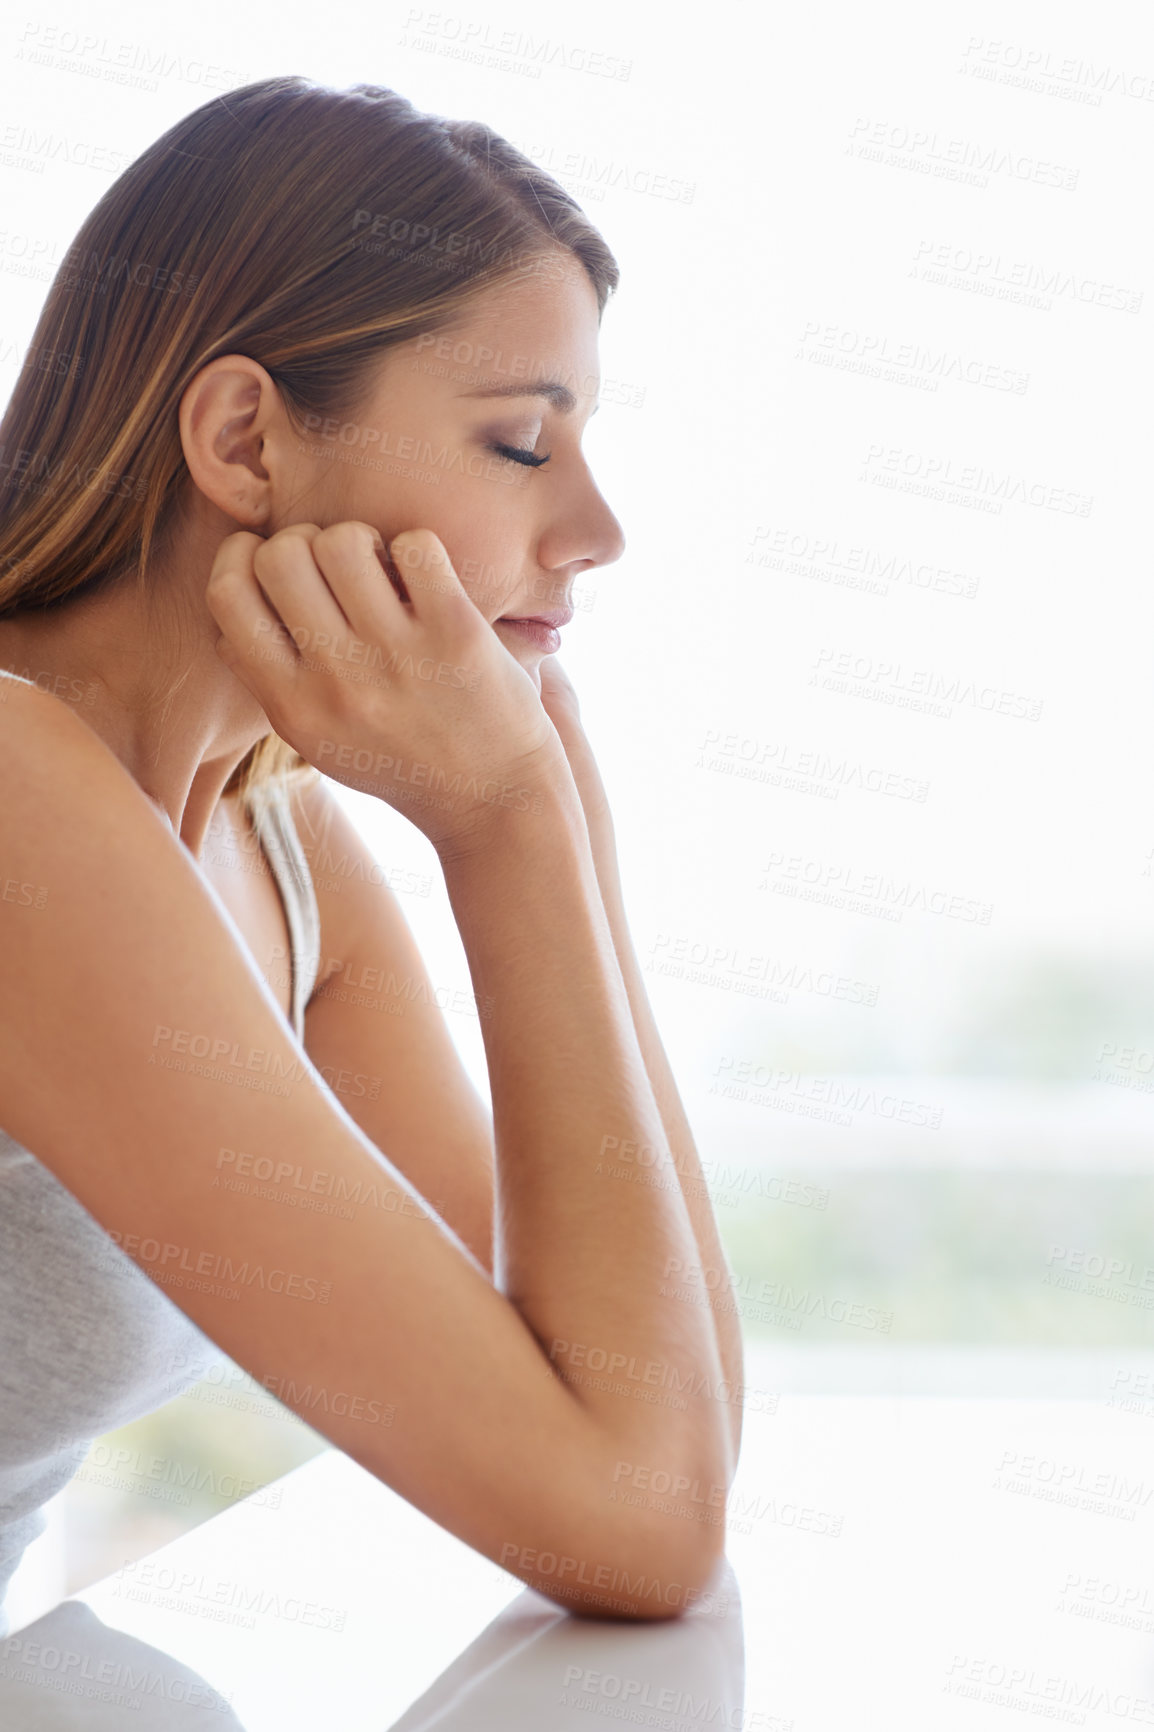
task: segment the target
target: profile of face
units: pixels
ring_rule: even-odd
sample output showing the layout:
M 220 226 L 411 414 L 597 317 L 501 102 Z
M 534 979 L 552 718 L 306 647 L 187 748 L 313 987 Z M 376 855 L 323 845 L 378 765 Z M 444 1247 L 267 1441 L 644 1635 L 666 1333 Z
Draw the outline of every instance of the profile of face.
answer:
M 244 357 L 221 357 L 203 370 L 184 397 L 181 414 L 188 465 L 197 487 L 233 520 L 219 534 L 239 526 L 267 536 L 296 522 L 365 521 L 387 541 L 403 530 L 426 528 L 438 535 L 467 594 L 540 688 L 540 663 L 560 643 L 554 631 L 510 623 L 552 614 L 563 624 L 582 574 L 620 558 L 624 545 L 621 527 L 594 482 L 580 444 L 599 389 L 597 297 L 585 270 L 573 255 L 551 251 L 536 269 L 479 291 L 450 324 L 396 345 L 371 366 L 365 393 L 353 414 L 307 417 L 304 433 L 291 422 L 267 372 Z

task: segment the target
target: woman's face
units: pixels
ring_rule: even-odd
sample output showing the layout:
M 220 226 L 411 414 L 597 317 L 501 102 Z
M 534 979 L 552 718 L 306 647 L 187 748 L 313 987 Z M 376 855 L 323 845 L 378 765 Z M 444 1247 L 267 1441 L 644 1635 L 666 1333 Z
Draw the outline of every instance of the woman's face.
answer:
M 438 535 L 469 597 L 538 685 L 541 659 L 560 645 L 555 635 L 512 626 L 508 619 L 570 614 L 573 587 L 586 570 L 619 559 L 625 545 L 620 525 L 599 492 L 581 451 L 581 438 L 599 389 L 597 299 L 585 270 L 572 255 L 553 253 L 529 274 L 481 292 L 451 327 L 421 335 L 389 351 L 374 368 L 370 394 L 353 416 L 308 416 L 293 498 L 271 530 L 302 519 L 323 524 L 352 519 L 370 523 L 388 540 L 405 529 L 428 528 Z

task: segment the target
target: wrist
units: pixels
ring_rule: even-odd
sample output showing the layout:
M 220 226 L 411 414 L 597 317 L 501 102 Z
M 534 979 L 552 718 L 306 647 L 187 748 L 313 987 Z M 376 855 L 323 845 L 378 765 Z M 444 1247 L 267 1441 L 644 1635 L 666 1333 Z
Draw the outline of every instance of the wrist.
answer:
M 595 757 L 586 735 L 578 723 L 570 721 L 559 735 L 572 775 L 577 787 L 592 838 L 595 832 L 611 843 L 613 839 L 613 821 L 603 780 Z
M 549 845 L 559 836 L 569 835 L 589 846 L 587 829 L 577 788 L 562 754 L 559 764 L 547 778 L 520 777 L 502 786 L 500 794 L 488 799 L 485 789 L 481 802 L 453 829 L 434 844 L 444 871 L 461 864 L 497 862 L 512 848 L 530 850 L 537 844 Z

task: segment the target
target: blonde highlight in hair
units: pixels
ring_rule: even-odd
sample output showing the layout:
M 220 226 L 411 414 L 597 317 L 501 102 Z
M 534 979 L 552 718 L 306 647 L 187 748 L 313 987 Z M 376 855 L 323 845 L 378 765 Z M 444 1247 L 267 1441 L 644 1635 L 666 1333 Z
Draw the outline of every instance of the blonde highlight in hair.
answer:
M 219 355 L 244 353 L 269 371 L 292 417 L 354 410 L 369 381 L 369 363 L 397 344 L 451 322 L 481 289 L 533 269 L 557 248 L 576 255 L 590 275 L 602 311 L 619 278 L 613 254 L 575 200 L 544 171 L 485 125 L 421 113 L 394 91 L 367 84 L 336 90 L 287 76 L 239 88 L 184 117 L 128 167 L 86 218 L 50 289 L 21 374 L 0 427 L 0 619 L 22 609 L 49 609 L 133 574 L 148 604 L 148 563 L 178 526 L 180 494 L 188 476 L 179 434 L 178 403 L 195 373 Z M 309 767 L 287 743 L 271 732 L 254 745 L 227 784 L 244 790 Z

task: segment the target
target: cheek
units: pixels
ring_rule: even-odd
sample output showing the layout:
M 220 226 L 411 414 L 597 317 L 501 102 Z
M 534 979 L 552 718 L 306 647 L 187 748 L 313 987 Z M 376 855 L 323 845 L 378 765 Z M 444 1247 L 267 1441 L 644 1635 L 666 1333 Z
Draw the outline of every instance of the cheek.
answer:
M 524 595 L 524 572 L 531 561 L 527 536 L 519 523 L 524 500 L 518 487 L 502 485 L 500 480 L 465 475 L 444 466 L 408 464 L 395 459 L 377 458 L 378 471 L 346 462 L 333 462 L 331 472 L 318 475 L 315 511 L 323 504 L 326 515 L 314 520 L 336 522 L 349 519 L 370 523 L 388 540 L 405 530 L 430 529 L 442 542 L 464 590 L 489 620 L 498 617 L 512 599 Z
M 507 505 L 503 511 L 488 489 L 473 482 L 462 487 L 458 477 L 446 476 L 438 489 L 431 489 L 423 504 L 427 515 L 421 526 L 431 529 L 443 543 L 458 579 L 478 609 L 490 620 L 502 615 L 511 599 L 523 593 L 527 552 L 523 538 L 519 538 Z

